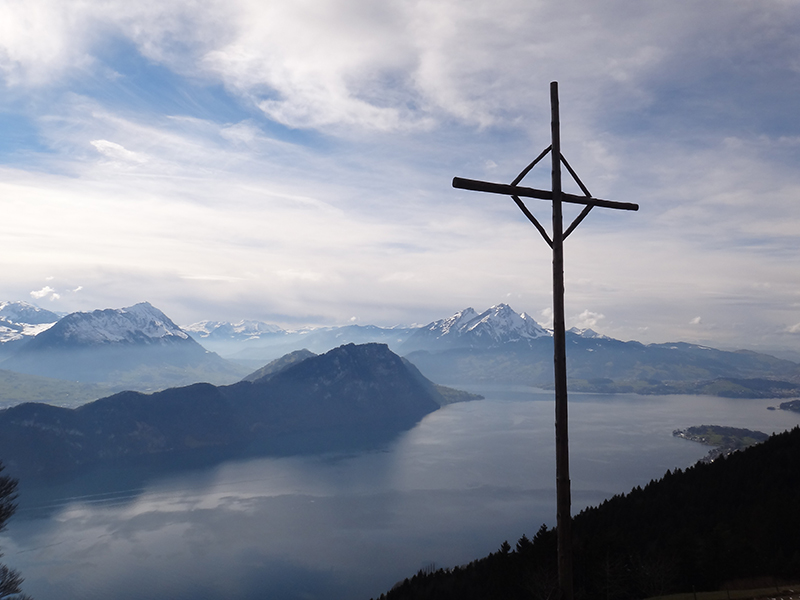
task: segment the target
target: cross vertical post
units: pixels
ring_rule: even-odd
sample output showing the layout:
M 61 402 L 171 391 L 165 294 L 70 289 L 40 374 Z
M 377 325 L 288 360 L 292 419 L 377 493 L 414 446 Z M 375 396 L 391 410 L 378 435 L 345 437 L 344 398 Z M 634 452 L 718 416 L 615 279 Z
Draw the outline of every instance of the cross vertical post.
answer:
M 568 408 L 564 300 L 563 235 L 559 102 L 557 82 L 551 82 L 550 90 L 551 102 L 551 127 L 552 201 L 553 299 L 553 332 L 554 354 L 555 397 L 557 524 L 558 566 L 559 586 L 562 600 L 573 599 L 571 535 L 571 496 L 569 468 L 568 421 Z
M 455 188 L 509 195 L 553 250 L 553 333 L 555 389 L 556 466 L 558 570 L 559 600 L 572 600 L 574 595 L 573 582 L 571 498 L 569 467 L 568 412 L 564 296 L 563 242 L 595 206 L 606 208 L 637 211 L 637 204 L 605 200 L 593 197 L 561 153 L 558 82 L 551 82 L 550 89 L 551 111 L 551 146 L 546 149 L 509 184 L 501 184 L 455 177 L 452 184 Z M 520 182 L 547 153 L 551 153 L 552 177 L 550 191 L 518 186 Z M 550 200 L 552 204 L 552 240 L 545 229 L 523 203 L 521 197 Z M 562 162 L 585 196 L 579 196 L 562 192 L 561 167 Z M 562 206 L 564 202 L 583 205 L 583 210 L 564 232 Z

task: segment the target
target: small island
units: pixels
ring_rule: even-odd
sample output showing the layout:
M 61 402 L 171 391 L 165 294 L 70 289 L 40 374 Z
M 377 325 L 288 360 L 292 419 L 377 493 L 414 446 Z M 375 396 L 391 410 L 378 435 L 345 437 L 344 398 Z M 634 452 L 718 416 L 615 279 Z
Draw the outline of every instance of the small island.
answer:
M 734 452 L 765 441 L 770 436 L 763 432 L 740 428 L 712 425 L 701 425 L 673 431 L 673 436 L 693 441 L 713 447 L 701 462 L 712 462 L 718 458 L 727 456 Z

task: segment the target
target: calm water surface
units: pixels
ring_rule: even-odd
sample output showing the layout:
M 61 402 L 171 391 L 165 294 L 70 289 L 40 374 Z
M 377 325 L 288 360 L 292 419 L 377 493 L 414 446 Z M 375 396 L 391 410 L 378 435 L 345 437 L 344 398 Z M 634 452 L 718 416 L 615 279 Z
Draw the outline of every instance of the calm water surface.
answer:
M 38 599 L 173 598 L 367 599 L 387 590 L 396 582 L 433 563 L 438 567 L 462 564 L 496 550 L 505 539 L 512 543 L 524 533 L 531 537 L 542 523 L 555 524 L 553 394 L 519 387 L 473 388 L 486 396 L 486 400 L 452 405 L 432 414 L 384 449 L 352 454 L 253 459 L 175 475 L 130 487 L 125 478 L 102 492 L 88 488 L 20 497 L 20 508 L 0 540 L 6 563 L 23 571 L 27 591 Z M 570 433 L 573 512 L 658 477 L 668 469 L 689 466 L 706 454 L 709 448 L 671 436 L 673 429 L 703 424 L 717 424 L 775 432 L 800 424 L 800 414 L 765 409 L 778 401 L 734 400 L 700 396 L 570 395 Z

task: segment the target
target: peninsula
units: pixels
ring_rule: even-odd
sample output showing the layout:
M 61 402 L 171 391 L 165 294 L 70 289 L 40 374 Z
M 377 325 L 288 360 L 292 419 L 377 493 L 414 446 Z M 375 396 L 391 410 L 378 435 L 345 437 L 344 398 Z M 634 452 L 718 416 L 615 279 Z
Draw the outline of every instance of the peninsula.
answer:
M 672 436 L 679 437 L 713 447 L 702 461 L 707 462 L 712 462 L 718 458 L 727 456 L 732 453 L 762 442 L 769 438 L 768 434 L 747 429 L 713 425 L 703 425 L 690 427 L 686 429 L 675 429 Z

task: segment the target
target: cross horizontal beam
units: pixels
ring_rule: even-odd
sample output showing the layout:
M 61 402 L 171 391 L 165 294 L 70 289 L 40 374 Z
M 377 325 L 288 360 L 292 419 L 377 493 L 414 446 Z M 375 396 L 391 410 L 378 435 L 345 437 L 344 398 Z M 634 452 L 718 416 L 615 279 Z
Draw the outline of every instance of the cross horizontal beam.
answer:
M 519 196 L 547 200 L 553 200 L 553 195 L 551 191 L 542 190 L 505 184 L 500 184 L 476 180 L 454 177 L 452 184 L 454 188 L 493 193 L 512 196 Z M 561 200 L 564 202 L 583 205 L 634 211 L 639 209 L 638 204 L 605 200 L 591 197 L 579 196 L 561 192 Z

